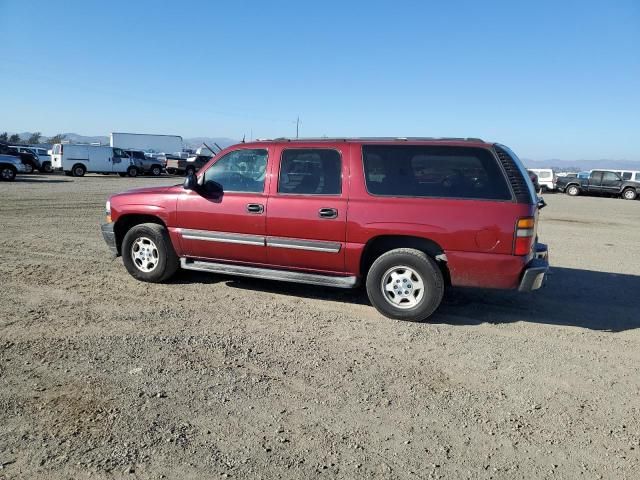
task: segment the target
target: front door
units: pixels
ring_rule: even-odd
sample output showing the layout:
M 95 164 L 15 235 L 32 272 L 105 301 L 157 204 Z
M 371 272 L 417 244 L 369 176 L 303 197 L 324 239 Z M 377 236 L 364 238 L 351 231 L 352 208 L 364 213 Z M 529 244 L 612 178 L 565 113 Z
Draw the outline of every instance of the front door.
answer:
M 186 255 L 191 258 L 258 264 L 266 263 L 265 232 L 267 195 L 265 191 L 267 170 L 268 149 L 241 148 L 225 154 L 200 175 L 198 180 L 199 186 L 198 190 L 187 190 L 179 197 L 177 209 L 178 216 L 177 221 L 182 245 Z M 214 192 L 218 186 L 222 186 L 222 193 Z
M 602 176 L 602 189 L 603 193 L 618 194 L 620 190 L 622 182 L 621 177 L 617 173 L 611 172 L 604 172 Z
M 348 149 L 342 150 L 316 147 L 296 148 L 282 147 L 276 152 L 278 163 L 277 175 L 275 166 L 268 206 L 266 234 L 268 263 L 279 267 L 335 273 L 343 273 L 345 268 L 345 248 L 346 234 L 348 159 L 342 156 L 348 154 Z

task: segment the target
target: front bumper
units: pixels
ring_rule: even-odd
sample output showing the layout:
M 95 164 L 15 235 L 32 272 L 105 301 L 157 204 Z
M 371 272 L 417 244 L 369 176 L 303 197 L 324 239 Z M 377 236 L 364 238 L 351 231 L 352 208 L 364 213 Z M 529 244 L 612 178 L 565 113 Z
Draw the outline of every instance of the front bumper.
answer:
M 117 256 L 118 253 L 115 234 L 114 229 L 114 223 L 106 223 L 101 225 L 101 229 L 103 237 L 106 243 L 113 255 Z
M 527 292 L 539 289 L 542 285 L 549 268 L 548 255 L 548 248 L 546 244 L 536 243 L 534 257 L 527 265 L 524 270 L 518 290 L 522 292 Z

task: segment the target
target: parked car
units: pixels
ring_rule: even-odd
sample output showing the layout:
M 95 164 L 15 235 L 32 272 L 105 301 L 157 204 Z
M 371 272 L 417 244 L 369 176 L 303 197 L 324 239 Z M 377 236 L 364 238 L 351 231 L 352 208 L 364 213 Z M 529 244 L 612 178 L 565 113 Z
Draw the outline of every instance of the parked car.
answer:
M 581 177 L 579 173 L 578 177 L 562 177 L 558 179 L 557 184 L 558 191 L 565 192 L 571 196 L 576 196 L 582 194 L 588 194 L 618 196 L 628 200 L 633 200 L 637 198 L 640 193 L 640 183 L 631 181 L 623 180 L 616 172 L 597 170 L 593 170 L 587 178 Z
M 130 158 L 135 159 L 139 167 L 139 174 L 147 173 L 156 176 L 162 175 L 163 168 L 161 162 L 157 157 L 147 156 L 143 151 L 135 150 L 123 150 L 128 154 Z
M 28 152 L 20 152 L 17 147 L 11 146 L 5 143 L 0 142 L 0 154 L 14 156 L 18 157 L 25 166 L 25 173 L 32 173 L 37 170 L 42 170 L 42 165 L 41 165 L 37 156 L 32 153 Z
M 171 277 L 179 268 L 335 287 L 351 288 L 365 282 L 370 301 L 383 314 L 392 318 L 420 321 L 429 317 L 438 307 L 449 285 L 530 291 L 540 287 L 548 268 L 547 247 L 537 242 L 538 197 L 522 163 L 507 147 L 478 140 L 368 139 L 278 140 L 238 144 L 217 154 L 196 175 L 188 175 L 183 185 L 149 188 L 111 196 L 106 204 L 106 222 L 102 226 L 103 237 L 113 253 L 121 256 L 129 274 L 142 281 L 161 282 Z
M 189 156 L 186 160 L 178 157 L 167 155 L 166 172 L 172 175 L 187 175 L 196 173 L 211 159 L 212 155 L 195 155 Z
M 555 191 L 556 187 L 556 183 L 557 177 L 552 169 L 530 169 L 530 171 L 536 174 L 539 187 L 542 192 L 550 192 Z
M 540 186 L 538 176 L 535 172 L 531 170 L 527 170 L 529 177 L 531 181 L 534 186 L 536 192 L 540 192 Z
M 8 155 L 0 154 L 0 181 L 14 181 L 18 172 L 22 173 L 26 173 L 27 169 L 19 157 Z
M 106 146 L 102 146 L 83 144 L 62 144 L 58 143 L 53 146 L 52 153 L 52 165 L 54 169 L 64 171 L 66 175 L 71 176 L 82 177 L 88 172 L 109 174 L 110 173 L 116 173 L 133 177 L 137 176 L 138 172 L 141 167 L 135 160 L 130 158 L 122 149 Z
M 47 149 L 41 147 L 25 146 L 11 146 L 21 153 L 30 153 L 36 156 L 41 166 L 40 171 L 44 173 L 51 173 L 53 170 L 51 164 L 51 159 Z

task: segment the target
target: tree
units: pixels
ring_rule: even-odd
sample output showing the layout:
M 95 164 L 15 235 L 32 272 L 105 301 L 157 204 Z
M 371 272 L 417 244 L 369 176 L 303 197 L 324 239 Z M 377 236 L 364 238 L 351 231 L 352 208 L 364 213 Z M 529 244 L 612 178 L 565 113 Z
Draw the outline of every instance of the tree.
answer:
M 8 133 L 6 132 L 2 132 L 4 133 L 0 134 L 0 141 L 6 142 L 7 140 L 8 142 Z
M 34 132 L 29 138 L 26 143 L 31 144 L 36 144 L 40 143 L 41 133 L 39 132 Z
M 48 139 L 48 143 L 53 144 L 57 143 L 61 143 L 65 138 L 65 135 L 63 134 L 56 134 L 55 136 L 51 137 Z
M 9 138 L 9 143 L 19 143 L 20 141 L 20 136 L 17 134 L 12 134 Z

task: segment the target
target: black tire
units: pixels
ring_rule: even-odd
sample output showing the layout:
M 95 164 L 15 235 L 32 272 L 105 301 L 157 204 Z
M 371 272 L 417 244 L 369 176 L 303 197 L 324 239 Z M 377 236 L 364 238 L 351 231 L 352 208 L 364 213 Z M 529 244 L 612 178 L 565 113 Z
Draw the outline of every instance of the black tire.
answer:
M 162 168 L 161 167 L 157 165 L 153 165 L 150 170 L 150 174 L 154 176 L 160 176 L 162 172 Z
M 53 168 L 50 161 L 49 163 L 48 161 L 43 163 L 41 168 L 40 171 L 42 173 L 51 173 L 53 172 Z
M 127 169 L 127 175 L 130 177 L 137 177 L 138 173 L 138 171 L 136 167 L 132 166 Z
M 631 188 L 626 188 L 622 193 L 622 198 L 626 200 L 635 200 L 637 197 L 637 193 L 635 189 Z
M 24 163 L 25 171 L 26 174 L 30 174 L 34 172 L 35 170 L 35 168 L 33 164 L 31 163 Z
M 161 225 L 150 223 L 135 225 L 127 232 L 123 240 L 121 249 L 123 261 L 126 268 L 131 275 L 138 280 L 155 283 L 163 282 L 172 276 L 179 269 L 179 260 L 172 245 L 169 235 L 165 227 Z M 137 263 L 133 256 L 132 248 L 135 242 L 143 239 L 147 239 L 154 243 L 155 249 L 155 254 L 151 252 L 151 256 L 157 262 L 151 271 L 143 271 Z
M 375 260 L 367 273 L 366 288 L 369 299 L 375 308 L 382 314 L 387 317 L 400 320 L 417 321 L 424 321 L 432 315 L 441 303 L 444 294 L 445 286 L 443 276 L 441 271 L 433 259 L 423 252 L 415 249 L 407 248 L 400 248 L 386 252 Z M 395 270 L 409 272 L 401 267 L 406 267 L 414 271 L 409 277 L 408 287 L 411 291 L 411 277 L 415 279 L 417 274 L 423 285 L 422 295 L 414 306 L 402 308 L 393 304 L 388 298 L 389 294 L 385 293 L 383 282 L 390 272 Z M 414 295 L 415 290 L 409 294 Z M 394 285 L 392 281 L 389 285 Z M 395 298 L 395 293 L 391 293 Z
M 72 176 L 77 177 L 82 177 L 84 176 L 86 172 L 86 168 L 81 164 L 77 164 L 73 166 L 72 171 Z
M 574 184 L 567 186 L 565 192 L 570 196 L 577 196 L 580 194 L 580 190 L 578 186 Z
M 185 169 L 185 176 L 188 176 L 192 174 L 195 174 L 195 168 L 190 166 Z
M 1 166 L 0 167 L 0 180 L 3 181 L 14 181 L 16 177 L 17 172 L 16 168 L 10 165 L 3 165 Z

